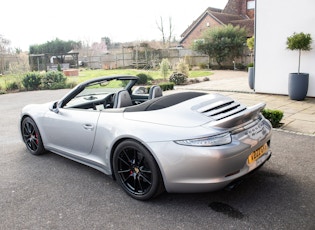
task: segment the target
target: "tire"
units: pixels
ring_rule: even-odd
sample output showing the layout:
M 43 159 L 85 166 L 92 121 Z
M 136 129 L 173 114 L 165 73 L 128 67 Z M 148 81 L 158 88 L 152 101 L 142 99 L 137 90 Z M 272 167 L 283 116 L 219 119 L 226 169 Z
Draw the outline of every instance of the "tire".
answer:
M 26 145 L 27 148 L 31 154 L 36 155 L 40 155 L 44 153 L 45 151 L 41 137 L 39 130 L 34 120 L 29 117 L 27 117 L 23 119 L 21 127 L 21 131 L 23 140 Z
M 164 187 L 162 177 L 158 166 L 152 155 L 150 153 L 144 146 L 137 142 L 132 140 L 127 140 L 120 143 L 117 147 L 114 152 L 113 159 L 113 167 L 114 175 L 118 183 L 124 190 L 127 194 L 135 199 L 140 200 L 147 200 L 152 198 L 158 195 L 164 191 Z

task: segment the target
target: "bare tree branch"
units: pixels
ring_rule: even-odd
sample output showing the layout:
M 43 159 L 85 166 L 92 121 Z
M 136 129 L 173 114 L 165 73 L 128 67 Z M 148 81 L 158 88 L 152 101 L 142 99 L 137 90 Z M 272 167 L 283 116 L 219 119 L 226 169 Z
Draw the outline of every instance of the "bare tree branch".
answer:
M 156 22 L 158 28 L 162 34 L 162 38 L 163 46 L 165 46 L 165 38 L 164 29 L 163 20 L 161 16 L 160 19 L 160 24 L 159 24 Z
M 160 24 L 156 22 L 157 26 L 157 27 L 162 34 L 162 42 L 164 47 L 168 46 L 169 47 L 170 47 L 173 34 L 173 30 L 174 30 L 173 28 L 172 19 L 173 18 L 169 17 L 169 33 L 167 39 L 166 38 L 165 34 L 164 25 L 162 17 L 160 17 Z
M 169 17 L 169 31 L 168 44 L 169 48 L 170 47 L 171 41 L 173 34 L 173 32 L 172 19 L 173 18 Z

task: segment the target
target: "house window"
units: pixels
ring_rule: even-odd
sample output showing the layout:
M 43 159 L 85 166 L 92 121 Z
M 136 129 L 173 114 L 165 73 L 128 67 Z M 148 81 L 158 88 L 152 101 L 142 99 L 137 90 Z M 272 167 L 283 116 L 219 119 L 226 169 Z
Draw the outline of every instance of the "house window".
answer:
M 248 10 L 253 9 L 255 9 L 255 1 L 248 1 L 247 4 L 247 8 Z

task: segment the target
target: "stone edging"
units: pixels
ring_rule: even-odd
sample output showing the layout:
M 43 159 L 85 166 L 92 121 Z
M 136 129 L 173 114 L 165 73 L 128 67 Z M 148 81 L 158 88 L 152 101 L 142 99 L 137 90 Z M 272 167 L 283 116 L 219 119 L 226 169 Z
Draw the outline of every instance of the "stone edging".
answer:
M 273 130 L 280 132 L 282 132 L 294 134 L 304 136 L 308 136 L 315 137 L 315 134 L 309 134 L 293 131 L 287 130 L 279 128 L 273 128 Z

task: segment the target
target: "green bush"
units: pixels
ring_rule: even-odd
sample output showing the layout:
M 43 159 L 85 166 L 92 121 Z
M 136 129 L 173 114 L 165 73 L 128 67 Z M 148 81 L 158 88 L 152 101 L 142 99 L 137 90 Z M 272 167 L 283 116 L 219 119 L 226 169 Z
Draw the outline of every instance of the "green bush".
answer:
M 187 76 L 185 74 L 181 73 L 174 72 L 171 76 L 170 75 L 169 81 L 174 83 L 176 85 L 180 85 L 185 84 L 187 80 Z
M 21 89 L 20 88 L 20 83 L 15 81 L 11 81 L 13 82 L 8 82 L 6 85 L 6 89 L 10 91 L 13 91 Z
M 170 63 L 168 59 L 166 58 L 162 59 L 162 60 L 160 64 L 160 72 L 162 75 L 164 80 L 165 80 L 167 75 L 168 75 L 170 68 Z
M 206 63 L 199 63 L 198 65 L 200 69 L 207 69 L 208 68 L 208 64 Z
M 246 66 L 242 63 L 235 63 L 235 68 L 239 70 L 245 70 L 246 68 Z
M 143 85 L 147 84 L 148 78 L 148 76 L 147 75 L 143 73 L 140 73 L 135 76 L 139 77 L 139 79 L 137 83 L 137 84 L 142 85 Z
M 176 71 L 179 73 L 181 73 L 188 77 L 189 75 L 189 66 L 190 65 L 186 64 L 185 60 L 181 59 L 180 59 L 178 63 L 176 65 Z
M 0 95 L 3 94 L 7 93 L 6 92 L 6 91 L 2 89 L 1 84 L 0 86 Z
M 41 84 L 41 80 L 42 76 L 37 72 L 29 72 L 23 77 L 22 81 L 22 85 L 28 90 L 35 90 L 39 89 L 39 88 Z
M 174 83 L 170 82 L 165 82 L 167 83 L 162 83 L 158 85 L 161 87 L 162 91 L 173 90 L 174 88 Z
M 249 68 L 250 67 L 254 67 L 254 63 L 250 63 L 246 66 Z
M 280 122 L 283 117 L 283 112 L 279 110 L 263 109 L 262 112 L 263 116 L 270 121 L 273 127 L 276 128 L 277 128 L 281 126 Z
M 153 80 L 153 78 L 151 76 L 144 73 L 140 73 L 135 76 L 139 77 L 139 79 L 137 83 L 139 85 L 145 85 L 149 82 Z
M 42 85 L 43 89 L 59 89 L 66 88 L 66 82 L 67 78 L 65 76 L 62 72 L 54 71 L 48 71 L 42 78 Z

